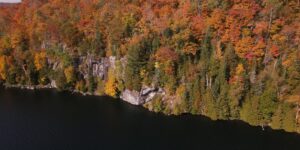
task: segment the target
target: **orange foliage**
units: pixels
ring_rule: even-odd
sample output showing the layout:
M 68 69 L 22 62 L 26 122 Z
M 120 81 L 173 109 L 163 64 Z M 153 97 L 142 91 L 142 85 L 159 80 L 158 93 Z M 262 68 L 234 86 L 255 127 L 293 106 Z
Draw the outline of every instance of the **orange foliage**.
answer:
M 277 58 L 280 54 L 279 47 L 278 46 L 273 44 L 270 49 L 271 53 L 274 58 Z
M 263 56 L 264 56 L 264 52 L 266 47 L 266 45 L 263 39 L 262 38 L 260 39 L 259 40 L 253 48 L 253 51 L 252 52 L 254 57 L 259 58 Z
M 246 37 L 241 39 L 237 42 L 237 43 L 235 47 L 235 50 L 237 55 L 242 58 L 246 58 L 247 54 L 251 53 L 252 47 L 253 49 L 253 44 L 254 40 L 250 37 Z
M 186 43 L 184 47 L 183 48 L 183 52 L 189 54 L 196 55 L 197 51 L 199 46 L 197 44 L 193 43 Z
M 7 75 L 7 60 L 6 56 L 0 56 L 0 80 L 5 80 L 7 76 L 6 73 Z
M 208 25 L 212 27 L 216 30 L 220 29 L 220 31 L 223 27 L 224 22 L 226 13 L 223 10 L 219 9 L 215 9 L 212 13 L 210 18 L 207 21 Z
M 178 56 L 176 52 L 175 52 L 171 49 L 168 47 L 162 47 L 160 48 L 159 48 L 155 55 L 156 60 L 160 62 L 175 61 L 177 61 L 178 60 Z
M 257 22 L 255 26 L 255 28 L 253 32 L 258 35 L 262 35 L 263 33 L 267 32 L 268 28 L 268 22 L 264 21 L 259 21 L 261 22 Z
M 198 15 L 192 18 L 192 29 L 193 29 L 192 31 L 194 35 L 195 35 L 198 40 L 202 40 L 206 30 L 206 23 L 204 17 Z

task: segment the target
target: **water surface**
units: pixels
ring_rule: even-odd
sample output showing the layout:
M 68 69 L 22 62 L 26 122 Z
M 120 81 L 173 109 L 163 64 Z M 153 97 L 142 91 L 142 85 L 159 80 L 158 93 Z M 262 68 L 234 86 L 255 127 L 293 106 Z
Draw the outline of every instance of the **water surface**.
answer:
M 6 89 L 0 88 L 0 150 L 92 150 L 96 149 L 107 150 L 115 150 L 119 149 L 126 150 L 151 150 L 158 149 L 167 150 L 172 149 L 195 150 L 284 150 L 300 150 L 300 136 L 296 134 L 268 129 L 263 131 L 258 127 L 252 127 L 240 121 L 212 121 L 206 117 L 188 115 L 176 116 L 167 116 L 150 112 L 141 107 L 133 106 L 122 101 L 106 97 L 82 96 L 64 92 L 58 92 L 54 90 L 39 90 L 35 91 L 14 89 Z

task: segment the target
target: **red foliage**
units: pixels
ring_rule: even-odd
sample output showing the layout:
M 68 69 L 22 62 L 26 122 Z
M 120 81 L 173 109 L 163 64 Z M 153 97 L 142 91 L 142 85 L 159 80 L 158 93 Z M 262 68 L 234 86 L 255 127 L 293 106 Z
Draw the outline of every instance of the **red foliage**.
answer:
M 276 58 L 280 56 L 280 50 L 278 46 L 273 44 L 270 49 L 271 53 L 274 58 Z

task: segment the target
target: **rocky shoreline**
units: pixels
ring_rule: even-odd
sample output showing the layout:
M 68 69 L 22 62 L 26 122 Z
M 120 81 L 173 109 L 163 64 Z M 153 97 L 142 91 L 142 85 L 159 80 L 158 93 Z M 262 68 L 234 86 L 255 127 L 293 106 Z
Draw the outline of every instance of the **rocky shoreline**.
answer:
M 106 58 L 96 59 L 92 58 L 88 56 L 86 57 L 81 57 L 76 61 L 75 68 L 81 68 L 78 66 L 84 66 L 78 71 L 81 76 L 83 76 L 86 81 L 89 77 L 89 68 L 91 71 L 91 75 L 102 80 L 107 80 L 109 75 L 109 69 L 113 69 L 116 70 L 116 66 L 117 62 L 116 57 L 111 56 Z M 157 87 L 149 87 L 144 85 L 140 91 L 131 90 L 127 89 L 123 89 L 116 98 L 119 98 L 133 105 L 143 105 L 146 103 L 151 101 L 155 96 L 159 95 L 163 96 L 166 94 L 163 88 Z M 54 79 L 50 79 L 50 83 L 46 85 L 32 85 L 12 84 L 2 83 L 3 86 L 7 88 L 16 88 L 32 90 L 41 89 L 58 89 L 58 84 Z M 92 93 L 88 92 L 84 92 L 74 88 L 70 89 L 64 89 L 73 93 L 78 93 L 84 95 L 104 96 L 106 94 L 97 94 L 97 92 Z M 48 58 L 48 63 L 50 67 L 53 71 L 57 71 L 62 67 L 60 62 L 52 61 Z M 127 62 L 125 57 L 117 61 L 120 63 L 122 68 L 124 68 Z M 118 72 L 121 77 L 124 78 L 124 69 L 123 71 Z
M 119 98 L 124 101 L 133 105 L 142 105 L 146 103 L 151 101 L 156 95 L 165 95 L 165 91 L 164 90 L 160 88 L 156 88 L 144 87 L 140 92 L 136 91 L 126 90 L 122 92 L 118 98 Z M 14 85 L 8 84 L 4 84 L 2 85 L 6 88 L 17 88 L 30 90 L 49 89 L 56 89 L 58 88 L 54 85 L 56 84 L 40 85 L 22 85 L 18 84 Z M 73 90 L 69 89 L 71 90 L 66 90 L 72 93 L 78 93 L 84 96 L 89 96 L 87 95 L 96 96 L 103 96 L 105 95 L 94 94 L 96 93 L 84 92 L 76 90 Z
M 17 88 L 31 90 L 46 89 L 55 89 L 57 88 L 50 85 L 12 85 L 4 84 L 3 86 L 6 88 Z

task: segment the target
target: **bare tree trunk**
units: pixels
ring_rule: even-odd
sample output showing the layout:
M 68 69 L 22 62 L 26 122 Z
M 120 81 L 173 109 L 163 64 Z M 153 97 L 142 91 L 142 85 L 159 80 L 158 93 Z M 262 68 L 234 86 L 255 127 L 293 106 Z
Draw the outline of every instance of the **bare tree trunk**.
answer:
M 299 123 L 299 120 L 298 122 L 299 118 L 300 109 L 299 105 L 300 97 L 299 100 L 297 103 L 297 110 L 295 120 L 296 127 Z M 297 128 L 297 132 L 299 132 L 299 128 Z
M 265 130 L 264 125 L 265 124 L 261 123 L 262 130 L 264 131 Z
M 274 63 L 273 70 L 273 71 L 276 70 L 277 62 L 278 64 L 278 59 L 276 59 Z
M 296 119 L 296 123 L 298 123 L 299 112 L 300 110 L 299 106 L 299 102 L 297 102 L 297 110 Z
M 198 8 L 198 15 L 201 15 L 201 8 L 202 0 L 198 0 L 197 6 Z
M 211 90 L 212 84 L 212 77 L 210 77 L 209 83 L 209 87 Z
M 205 81 L 206 79 L 206 86 L 208 89 L 209 85 L 209 81 L 207 73 L 205 79 L 206 77 Z
M 273 19 L 272 21 L 273 15 L 273 9 L 271 9 L 269 20 L 268 27 L 268 32 L 266 36 L 266 46 L 265 50 L 264 63 L 266 64 L 267 63 L 268 55 L 269 42 L 270 32 L 271 27 L 272 23 Z
M 22 64 L 22 68 L 25 74 L 25 78 L 29 78 L 28 79 L 30 86 L 32 84 L 31 81 L 30 77 L 30 73 L 27 69 L 27 65 L 25 63 L 23 66 Z M 27 83 L 26 82 L 26 84 L 27 84 Z

